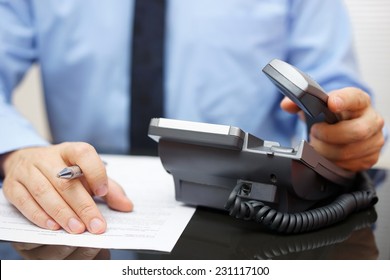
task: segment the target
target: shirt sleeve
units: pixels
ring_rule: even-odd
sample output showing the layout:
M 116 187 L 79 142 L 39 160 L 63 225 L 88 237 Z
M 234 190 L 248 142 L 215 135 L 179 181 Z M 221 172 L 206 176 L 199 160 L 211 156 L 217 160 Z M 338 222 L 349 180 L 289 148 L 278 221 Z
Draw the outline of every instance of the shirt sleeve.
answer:
M 288 61 L 311 76 L 327 91 L 348 87 L 357 87 L 370 94 L 372 102 L 375 107 L 375 96 L 371 89 L 364 81 L 359 70 L 359 66 L 354 47 L 354 43 L 353 32 L 348 12 L 343 2 L 339 0 L 330 0 L 326 1 L 318 0 L 309 1 L 301 0 L 291 0 L 290 31 Z M 386 124 L 383 129 L 383 133 L 385 137 L 386 145 L 389 137 L 389 129 Z
M 0 145 L 0 154 L 25 147 L 48 145 L 47 141 L 42 138 L 34 129 L 32 125 L 16 110 L 12 104 L 12 93 L 27 71 L 36 60 L 37 54 L 36 45 L 33 22 L 33 13 L 29 6 L 28 1 L 12 1 L 0 0 L 0 126 L 1 130 Z
M 291 0 L 289 27 L 290 29 L 289 46 L 289 50 L 287 55 L 288 61 L 310 75 L 327 91 L 351 86 L 360 88 L 370 94 L 370 90 L 364 82 L 360 74 L 353 43 L 354 43 L 353 32 L 347 10 L 342 1 L 338 0 L 330 0 L 326 1 L 320 0 L 307 1 L 301 0 Z

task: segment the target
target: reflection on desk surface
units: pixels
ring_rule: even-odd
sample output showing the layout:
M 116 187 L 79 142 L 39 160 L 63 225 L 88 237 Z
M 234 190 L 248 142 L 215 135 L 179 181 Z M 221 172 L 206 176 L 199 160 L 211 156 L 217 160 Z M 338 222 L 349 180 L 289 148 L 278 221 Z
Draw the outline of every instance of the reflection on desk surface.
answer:
M 372 229 L 377 217 L 375 210 L 371 209 L 353 215 L 344 222 L 332 227 L 317 231 L 303 234 L 289 235 L 276 234 L 259 228 L 253 223 L 248 223 L 244 221 L 237 221 L 233 227 L 230 223 L 225 223 L 222 227 L 220 213 L 210 213 L 200 209 L 192 222 L 185 231 L 171 254 L 165 257 L 179 259 L 188 257 L 188 252 L 192 252 L 192 257 L 202 259 L 283 259 L 375 259 L 379 256 Z M 347 250 L 343 248 L 352 248 L 360 254 Z
M 27 244 L 13 244 L 13 250 L 18 253 L 21 257 L 29 259 L 104 259 L 123 258 L 158 259 L 367 259 L 390 259 L 390 182 L 388 176 L 388 171 L 380 170 L 374 170 L 370 173 L 376 183 L 379 199 L 379 203 L 373 208 L 353 214 L 344 221 L 330 227 L 313 232 L 291 235 L 277 234 L 266 230 L 255 223 L 234 219 L 224 212 L 199 207 L 173 250 L 170 254 L 162 254 L 154 252 L 142 252 L 120 251 L 111 250 L 111 251 L 87 248 L 79 248 L 64 246 L 42 246 Z

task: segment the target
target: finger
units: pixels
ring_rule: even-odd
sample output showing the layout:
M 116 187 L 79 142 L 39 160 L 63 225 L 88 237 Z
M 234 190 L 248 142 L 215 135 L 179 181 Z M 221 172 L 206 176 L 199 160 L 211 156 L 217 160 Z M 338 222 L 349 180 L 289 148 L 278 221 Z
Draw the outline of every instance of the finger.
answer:
M 281 108 L 287 112 L 292 113 L 298 113 L 300 110 L 300 108 L 290 99 L 286 97 L 284 97 L 281 102 L 280 104 Z
M 333 91 L 329 93 L 328 104 L 329 109 L 333 112 L 338 113 L 343 113 L 344 111 L 353 112 L 359 112 L 369 107 L 371 104 L 370 96 L 366 93 L 359 89 L 350 87 L 342 89 Z
M 105 167 L 103 162 L 100 158 L 95 149 L 90 145 L 86 143 L 65 143 L 65 148 L 61 150 L 61 155 L 63 159 L 67 164 L 72 165 L 78 165 L 83 172 L 84 177 L 87 182 L 89 187 L 95 195 L 99 196 L 103 196 L 107 194 L 108 188 L 108 180 Z
M 118 183 L 113 180 L 109 178 L 109 191 L 105 197 L 104 198 L 110 208 L 120 211 L 124 212 L 128 212 L 133 211 L 133 203 L 128 198 L 122 188 Z
M 72 180 L 65 180 L 54 177 L 56 178 L 50 178 L 52 183 L 56 188 L 60 195 L 66 202 L 81 220 L 86 227 L 89 232 L 97 234 L 103 233 L 106 229 L 106 222 L 96 205 L 95 201 L 92 198 L 80 180 L 76 179 Z M 72 218 L 72 222 L 74 222 Z
M 36 166 L 34 170 L 20 180 L 29 180 L 23 183 L 27 186 L 30 193 L 47 214 L 53 218 L 57 222 L 68 232 L 77 234 L 84 232 L 86 228 L 89 232 L 97 234 L 104 232 L 106 229 L 106 223 L 90 194 L 79 179 L 67 180 L 57 178 L 56 173 L 63 167 L 59 167 L 68 164 L 65 162 L 58 162 L 52 163 L 48 161 L 42 161 Z
M 36 225 L 42 228 L 53 230 L 57 230 L 61 227 L 56 221 L 47 214 L 35 200 L 30 193 L 23 184 L 17 181 L 11 181 L 6 177 L 3 183 L 3 188 L 4 194 L 8 201 L 12 204 L 29 220 Z
M 354 169 L 356 169 L 357 163 L 361 160 L 360 169 L 366 169 L 368 164 L 372 164 L 368 167 L 370 167 L 375 164 L 379 157 L 383 141 L 382 137 L 374 137 L 366 141 L 358 143 L 353 143 L 345 145 L 334 145 L 321 141 L 314 137 L 312 137 L 310 141 L 311 144 L 318 152 L 334 162 L 343 163 L 343 167 L 349 164 L 353 163 Z
M 65 199 L 56 186 L 58 184 L 56 181 L 64 182 L 53 175 L 51 171 L 53 168 L 52 164 L 44 162 L 35 166 L 35 170 L 28 172 L 28 176 L 21 178 L 21 182 L 25 185 L 29 192 L 35 200 L 49 216 L 50 216 L 68 232 L 77 234 L 85 231 L 85 224 L 69 202 L 69 199 Z M 79 181 L 79 188 L 85 193 L 81 197 L 90 196 L 84 189 Z M 76 182 L 79 180 L 73 180 Z
M 314 137 L 328 143 L 340 145 L 345 144 L 362 141 L 370 138 L 377 134 L 382 135 L 382 130 L 384 125 L 384 121 L 382 117 L 373 110 L 366 110 L 366 113 L 360 117 L 355 119 L 345 120 L 335 124 L 330 125 L 326 123 L 318 123 L 312 126 L 311 131 L 311 137 Z
M 27 191 L 30 195 L 24 194 L 25 201 L 30 203 L 30 207 L 25 210 L 18 200 L 19 195 L 13 192 L 13 186 L 6 187 L 11 194 L 8 197 L 13 204 L 18 206 L 24 215 L 33 221 L 38 217 L 45 217 L 50 216 L 62 227 L 67 231 L 73 233 L 79 233 L 84 232 L 86 227 L 91 233 L 101 233 L 105 231 L 106 227 L 106 223 L 92 198 L 88 192 L 90 188 L 85 188 L 80 180 L 74 180 L 68 181 L 57 178 L 56 174 L 63 166 L 73 162 L 69 160 L 62 162 L 58 162 L 58 157 L 54 161 L 50 161 L 51 157 L 47 157 L 44 161 L 36 161 L 37 155 L 46 156 L 42 153 L 47 149 L 37 149 L 23 150 L 27 155 L 24 156 L 24 160 L 18 160 L 18 154 L 14 153 L 12 158 L 7 160 L 11 169 L 7 173 L 6 182 L 12 183 L 15 181 L 19 183 L 18 189 Z M 88 145 L 72 144 L 67 143 L 47 148 L 61 155 L 63 150 L 68 150 L 72 151 L 71 147 L 89 146 Z M 102 170 L 102 181 L 107 180 L 105 172 L 105 168 L 99 157 L 96 161 L 102 165 L 97 168 Z M 85 155 L 80 165 L 86 165 L 83 161 L 89 161 Z M 97 156 L 96 151 L 92 148 L 91 154 Z M 23 170 L 22 176 L 14 170 Z M 42 221 L 37 221 L 40 226 L 44 226 Z M 92 172 L 86 166 L 87 174 Z M 29 151 L 31 161 L 25 160 L 29 158 Z M 86 147 L 80 150 L 88 150 Z M 33 152 L 35 152 L 34 158 L 32 158 Z M 96 166 L 92 162 L 90 166 Z M 91 178 L 85 178 L 87 182 Z M 34 200 L 36 204 L 31 206 Z M 46 211 L 46 215 L 40 215 Z M 35 166 L 32 163 L 37 162 Z M 97 180 L 99 183 L 99 175 Z M 38 204 L 41 208 L 37 207 Z
M 378 160 L 379 158 L 379 154 L 373 154 L 362 157 L 361 157 L 357 159 L 342 161 L 336 161 L 335 163 L 339 166 L 345 169 L 347 169 L 356 172 L 370 169 Z
M 43 228 L 56 229 L 62 227 L 67 231 L 73 233 L 80 233 L 85 231 L 85 226 L 57 192 L 51 183 L 43 174 L 41 169 L 37 165 L 23 166 L 23 163 L 30 162 L 25 159 L 23 160 L 17 159 L 18 167 L 11 170 L 7 175 L 4 181 L 4 192 L 8 200 L 26 217 L 32 222 Z M 50 167 L 48 174 L 52 173 L 53 164 L 47 160 L 45 161 L 40 161 L 39 164 L 45 164 Z M 23 173 L 17 172 L 14 170 L 23 170 Z M 25 157 L 28 158 L 28 153 Z

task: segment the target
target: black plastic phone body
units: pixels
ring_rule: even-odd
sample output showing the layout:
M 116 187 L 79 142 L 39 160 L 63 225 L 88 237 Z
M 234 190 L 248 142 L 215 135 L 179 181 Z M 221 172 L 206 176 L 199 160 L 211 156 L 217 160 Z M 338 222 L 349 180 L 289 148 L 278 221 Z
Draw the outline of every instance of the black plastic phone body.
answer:
M 236 127 L 159 118 L 151 120 L 149 128 L 149 136 L 159 142 L 159 153 L 163 166 L 174 177 L 176 199 L 188 204 L 205 206 L 219 209 L 223 209 L 229 195 L 240 180 L 245 180 L 251 189 L 248 199 L 253 198 L 264 202 L 281 211 L 288 212 L 302 211 L 310 207 L 320 200 L 335 196 L 349 190 L 355 178 L 355 174 L 340 168 L 317 153 L 307 142 L 303 141 L 296 148 L 282 147 L 276 142 L 264 141 Z

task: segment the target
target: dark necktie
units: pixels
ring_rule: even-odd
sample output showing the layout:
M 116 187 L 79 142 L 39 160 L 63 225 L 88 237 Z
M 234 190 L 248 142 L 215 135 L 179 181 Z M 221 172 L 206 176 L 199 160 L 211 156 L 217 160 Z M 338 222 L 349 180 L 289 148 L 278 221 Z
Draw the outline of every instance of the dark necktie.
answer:
M 135 6 L 132 53 L 131 102 L 130 115 L 131 119 L 130 128 L 130 154 L 137 155 L 157 155 L 157 144 L 147 136 L 149 123 L 152 117 L 163 117 L 163 67 L 165 16 L 165 0 L 137 0 Z

